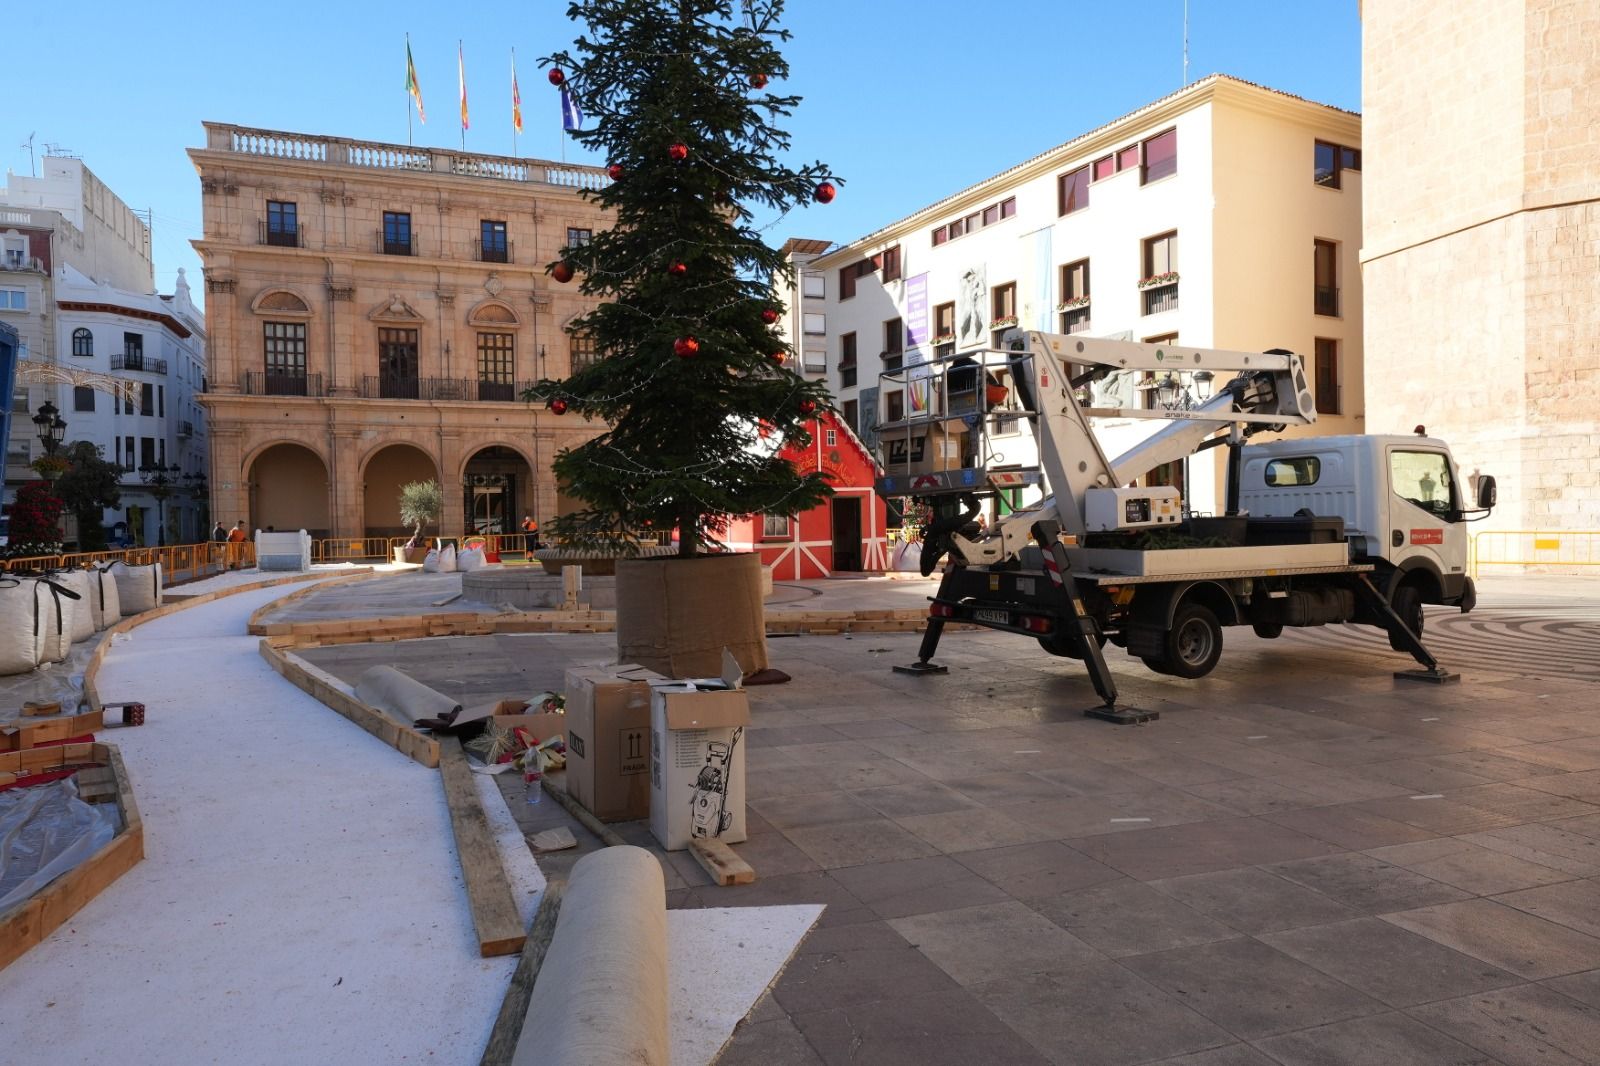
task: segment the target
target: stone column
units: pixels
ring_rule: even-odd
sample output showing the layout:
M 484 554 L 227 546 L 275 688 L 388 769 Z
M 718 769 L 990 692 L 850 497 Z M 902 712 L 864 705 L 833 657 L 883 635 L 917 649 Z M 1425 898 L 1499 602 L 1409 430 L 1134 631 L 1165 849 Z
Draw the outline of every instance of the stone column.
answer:
M 353 427 L 333 426 L 328 433 L 329 451 L 332 461 L 329 471 L 329 517 L 334 537 L 361 537 L 365 535 L 364 518 L 364 487 L 361 479 L 360 458 L 365 442 L 359 429 Z
M 466 517 L 463 488 L 460 470 L 465 458 L 459 432 L 452 429 L 441 428 L 439 432 L 439 444 L 435 456 L 443 498 L 443 511 L 440 523 L 441 534 L 447 536 L 462 533 L 466 528 Z

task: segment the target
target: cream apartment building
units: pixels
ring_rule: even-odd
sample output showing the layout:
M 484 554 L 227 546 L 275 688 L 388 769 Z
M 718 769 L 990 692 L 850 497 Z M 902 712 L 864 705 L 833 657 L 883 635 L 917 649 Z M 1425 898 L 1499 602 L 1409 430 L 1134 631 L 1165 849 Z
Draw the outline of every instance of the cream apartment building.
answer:
M 339 537 L 400 535 L 397 494 L 403 483 L 437 478 L 446 491 L 442 531 L 511 532 L 525 512 L 542 519 L 568 509 L 548 466 L 556 451 L 597 433 L 599 426 L 522 403 L 520 393 L 532 380 L 565 376 L 593 351 L 564 328 L 591 304 L 544 272 L 563 247 L 584 241 L 607 220 L 581 193 L 607 182 L 602 169 L 207 123 L 205 145 L 188 153 L 201 177 L 204 236 L 194 243 L 205 265 L 211 378 L 202 401 L 210 415 L 212 513 L 220 519 Z
M 1362 259 L 1368 301 L 1366 402 L 1372 430 L 1408 432 L 1418 423 L 1449 440 L 1465 476 L 1495 474 L 1500 504 L 1481 528 L 1556 532 L 1600 530 L 1600 5 L 1569 0 L 1464 0 L 1444 12 L 1424 0 L 1386 0 L 1363 8 L 1363 97 L 1369 146 Z M 1546 561 L 1598 558 L 1579 537 L 1527 537 L 1522 550 L 1503 540 L 1500 555 Z
M 1216 74 L 814 259 L 805 268 L 822 275 L 829 382 L 848 421 L 870 441 L 872 424 L 904 409 L 902 389 L 879 394 L 879 372 L 944 353 L 995 345 L 1009 327 L 1255 351 L 1285 347 L 1305 356 L 1316 391 L 1319 422 L 1298 432 L 1363 432 L 1362 286 L 1357 261 L 1361 232 L 1361 121 L 1359 115 Z M 1129 375 L 1105 381 L 1093 399 L 1096 406 L 1149 406 L 1153 382 Z M 1217 464 L 1195 459 L 1184 495 L 1200 514 L 1219 511 Z M 1036 457 L 1028 430 L 1013 422 L 1011 434 L 994 438 L 1006 465 L 1034 466 Z M 1111 455 L 1130 446 L 1160 423 L 1123 420 L 1096 429 Z M 1153 476 L 1181 484 L 1182 463 Z

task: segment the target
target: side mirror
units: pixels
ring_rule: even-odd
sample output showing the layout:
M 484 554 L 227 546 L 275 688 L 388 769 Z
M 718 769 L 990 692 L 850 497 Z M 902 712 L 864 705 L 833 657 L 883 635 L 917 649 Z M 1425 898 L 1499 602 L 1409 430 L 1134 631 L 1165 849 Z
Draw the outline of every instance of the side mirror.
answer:
M 1480 475 L 1477 488 L 1477 504 L 1479 509 L 1486 510 L 1492 509 L 1497 501 L 1497 491 L 1495 477 L 1487 475 Z

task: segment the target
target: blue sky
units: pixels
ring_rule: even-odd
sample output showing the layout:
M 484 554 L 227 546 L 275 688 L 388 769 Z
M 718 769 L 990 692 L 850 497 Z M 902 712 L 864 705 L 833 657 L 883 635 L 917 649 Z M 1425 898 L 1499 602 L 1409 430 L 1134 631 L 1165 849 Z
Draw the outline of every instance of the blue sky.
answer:
M 570 43 L 578 28 L 566 19 L 567 0 L 452 3 L 275 0 L 273 4 L 176 5 L 20 0 L 4 16 L 9 37 L 38 44 L 22 53 L 37 69 L 13 67 L 0 120 L 0 168 L 28 174 L 27 137 L 76 153 L 131 206 L 154 213 L 157 286 L 170 292 L 178 266 L 187 267 L 197 299 L 203 297 L 198 259 L 187 242 L 200 233 L 200 185 L 183 150 L 203 142 L 201 120 L 405 143 L 404 34 L 409 31 L 429 119 L 412 129 L 416 144 L 458 147 L 456 41 L 464 43 L 470 111 L 469 151 L 511 153 L 509 62 L 516 47 L 525 126 L 518 154 L 558 160 L 561 149 L 558 97 L 538 68 L 537 57 Z M 785 89 L 805 97 L 789 124 L 797 162 L 820 158 L 847 181 L 836 201 L 770 220 L 769 244 L 797 235 L 845 242 L 1182 86 L 1183 0 L 790 0 L 784 23 L 795 35 L 785 50 L 792 72 Z M 1354 111 L 1360 107 L 1360 28 L 1356 0 L 1189 0 L 1189 80 L 1219 71 Z M 568 145 L 570 161 L 603 163 Z

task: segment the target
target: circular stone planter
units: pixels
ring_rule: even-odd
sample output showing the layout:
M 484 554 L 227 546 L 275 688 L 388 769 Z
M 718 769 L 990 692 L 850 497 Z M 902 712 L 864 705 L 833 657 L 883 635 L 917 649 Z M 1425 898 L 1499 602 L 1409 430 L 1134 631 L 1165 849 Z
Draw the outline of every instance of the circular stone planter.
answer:
M 611 576 L 615 574 L 615 565 L 619 559 L 664 557 L 676 555 L 678 548 L 670 546 L 641 546 L 635 555 L 626 557 L 613 554 L 598 554 L 590 550 L 574 548 L 552 548 L 535 550 L 532 554 L 533 558 L 540 563 L 546 573 L 559 576 L 562 568 L 568 566 L 581 566 L 585 577 L 596 576 Z
M 562 578 L 536 568 L 524 567 L 508 568 L 501 565 L 491 565 L 462 573 L 462 598 L 480 603 L 511 606 L 527 610 L 563 608 L 565 602 L 565 591 Z M 610 610 L 616 608 L 615 579 L 609 576 L 592 577 L 585 567 L 579 601 L 584 608 L 592 610 Z

